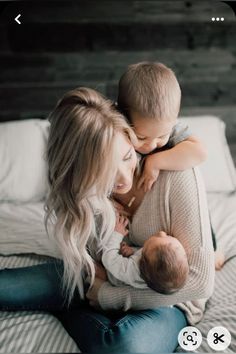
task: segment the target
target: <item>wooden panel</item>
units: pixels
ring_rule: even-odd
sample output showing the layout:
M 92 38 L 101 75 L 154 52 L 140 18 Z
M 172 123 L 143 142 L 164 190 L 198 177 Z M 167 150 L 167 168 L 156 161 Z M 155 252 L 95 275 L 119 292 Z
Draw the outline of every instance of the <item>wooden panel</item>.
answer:
M 121 75 L 129 64 L 146 60 L 163 62 L 174 70 L 176 74 L 182 81 L 187 80 L 203 80 L 207 77 L 210 81 L 225 80 L 229 80 L 234 76 L 232 72 L 236 66 L 236 60 L 233 54 L 227 50 L 214 49 L 210 50 L 196 49 L 195 51 L 179 50 L 177 55 L 173 56 L 173 51 L 169 49 L 165 50 L 145 51 L 131 52 L 133 51 L 125 52 L 117 51 L 93 52 L 62 54 L 19 54 L 16 59 L 15 54 L 0 55 L 0 67 L 5 69 L 0 72 L 0 83 L 18 82 L 49 81 L 88 80 L 86 81 L 101 80 L 105 80 L 110 81 L 119 79 Z
M 236 38 L 235 24 L 222 23 L 215 26 L 210 22 L 205 24 L 197 23 L 184 23 L 180 24 L 172 23 L 171 24 L 155 23 L 113 24 L 106 23 L 82 24 L 26 24 L 19 28 L 12 26 L 7 26 L 8 45 L 11 51 L 18 52 L 38 53 L 49 52 L 70 52 L 93 51 L 109 50 L 132 51 L 164 49 L 169 48 L 177 50 L 182 49 L 211 48 L 215 47 L 224 48 L 235 48 Z M 0 31 L 7 31 L 4 26 L 0 24 Z

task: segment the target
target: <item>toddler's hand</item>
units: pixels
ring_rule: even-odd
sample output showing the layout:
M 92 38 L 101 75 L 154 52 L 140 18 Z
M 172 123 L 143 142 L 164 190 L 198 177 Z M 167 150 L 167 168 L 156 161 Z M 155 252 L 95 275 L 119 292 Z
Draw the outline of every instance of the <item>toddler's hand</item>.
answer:
M 129 257 L 134 254 L 134 252 L 133 248 L 129 246 L 126 242 L 122 242 L 120 248 L 120 254 L 124 257 Z
M 118 214 L 116 216 L 116 220 L 115 231 L 116 231 L 124 236 L 126 236 L 128 234 L 128 230 L 127 228 L 129 221 L 130 220 L 126 219 L 128 218 L 122 215 Z
M 142 189 L 146 192 L 151 189 L 154 183 L 157 179 L 159 175 L 160 171 L 160 170 L 153 166 L 152 159 L 152 155 L 151 155 L 146 158 L 143 172 L 138 182 L 138 188 L 144 188 Z

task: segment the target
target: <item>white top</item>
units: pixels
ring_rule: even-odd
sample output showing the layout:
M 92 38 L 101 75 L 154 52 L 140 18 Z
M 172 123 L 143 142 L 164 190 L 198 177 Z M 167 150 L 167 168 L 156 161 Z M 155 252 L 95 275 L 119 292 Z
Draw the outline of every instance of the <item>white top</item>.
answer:
M 135 250 L 134 254 L 129 257 L 123 257 L 119 252 L 120 248 L 120 244 L 123 240 L 123 235 L 115 231 L 111 236 L 106 244 L 106 247 L 103 251 L 102 262 L 107 271 L 108 278 L 111 284 L 117 286 L 125 284 L 138 288 L 143 289 L 147 289 L 148 287 L 145 281 L 141 278 L 139 268 L 139 262 L 141 257 L 142 251 L 142 247 Z

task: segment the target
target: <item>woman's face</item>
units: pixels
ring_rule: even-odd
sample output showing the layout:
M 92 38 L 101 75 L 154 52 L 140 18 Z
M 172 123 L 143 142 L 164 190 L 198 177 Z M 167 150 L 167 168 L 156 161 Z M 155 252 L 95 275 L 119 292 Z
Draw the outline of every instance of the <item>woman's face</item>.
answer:
M 126 136 L 122 133 L 118 133 L 116 139 L 117 147 L 118 165 L 118 169 L 114 187 L 113 192 L 119 194 L 124 194 L 128 192 L 132 188 L 134 172 L 136 167 L 137 162 L 137 158 L 136 153 L 133 146 Z

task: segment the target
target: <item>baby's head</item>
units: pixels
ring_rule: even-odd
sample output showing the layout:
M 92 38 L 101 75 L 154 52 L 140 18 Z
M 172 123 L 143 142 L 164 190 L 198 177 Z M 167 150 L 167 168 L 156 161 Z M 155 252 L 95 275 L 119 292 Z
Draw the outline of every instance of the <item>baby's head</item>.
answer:
M 141 276 L 150 288 L 160 293 L 166 294 L 170 294 L 181 288 L 184 284 L 188 276 L 189 268 L 187 256 L 183 247 L 179 241 L 175 238 L 166 234 L 166 233 L 162 231 L 151 237 L 145 242 L 142 250 L 142 254 L 139 267 Z
M 179 113 L 181 97 L 181 92 L 179 84 L 174 73 L 171 69 L 160 63 L 154 62 L 143 62 L 130 65 L 119 81 L 118 107 L 127 118 L 132 126 L 139 140 L 139 145 L 135 149 L 142 154 L 148 154 L 157 148 L 161 148 L 168 142 L 172 129 L 175 124 Z

